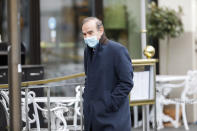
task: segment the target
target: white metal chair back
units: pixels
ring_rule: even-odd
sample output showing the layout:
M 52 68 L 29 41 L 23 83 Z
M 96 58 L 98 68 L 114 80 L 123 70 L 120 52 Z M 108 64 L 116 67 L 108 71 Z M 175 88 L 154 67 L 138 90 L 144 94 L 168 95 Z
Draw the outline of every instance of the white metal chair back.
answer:
M 187 77 L 185 83 L 185 87 L 183 91 L 182 90 L 181 98 L 183 99 L 187 99 L 185 100 L 189 99 L 189 95 L 190 96 L 197 93 L 197 70 L 193 71 L 188 71 L 187 73 Z

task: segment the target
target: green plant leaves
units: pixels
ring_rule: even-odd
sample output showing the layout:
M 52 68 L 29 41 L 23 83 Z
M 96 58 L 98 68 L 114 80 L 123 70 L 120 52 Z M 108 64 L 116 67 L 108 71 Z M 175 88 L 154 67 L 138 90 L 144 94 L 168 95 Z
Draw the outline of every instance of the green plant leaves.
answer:
M 165 37 L 169 37 L 174 38 L 180 35 L 184 31 L 183 29 L 183 25 L 181 20 L 179 16 L 182 11 L 181 7 L 179 7 L 179 12 L 174 11 L 176 10 L 165 8 L 157 7 L 155 3 L 151 3 L 150 7 L 150 11 L 147 15 L 147 23 L 148 36 L 153 38 L 164 39 Z

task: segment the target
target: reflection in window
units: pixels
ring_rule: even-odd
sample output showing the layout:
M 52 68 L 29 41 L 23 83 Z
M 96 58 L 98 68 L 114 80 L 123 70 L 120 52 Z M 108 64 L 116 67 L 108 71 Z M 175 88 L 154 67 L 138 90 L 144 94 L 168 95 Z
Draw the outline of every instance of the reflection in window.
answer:
M 50 72 L 57 72 L 52 75 L 57 76 L 67 74 L 69 73 L 65 71 L 69 69 L 69 72 L 73 73 L 83 72 L 83 55 L 84 45 L 81 34 L 81 23 L 82 19 L 90 15 L 88 0 L 56 0 L 54 3 L 54 0 L 40 0 L 41 12 L 41 45 L 42 63 L 47 65 L 47 68 L 50 69 Z M 63 67 L 63 70 L 59 70 Z M 75 67 L 78 69 L 80 70 L 76 70 Z M 51 77 L 53 76 L 49 76 L 47 77 Z M 70 69 L 67 68 L 70 67 Z M 73 65 L 71 66 L 68 65 Z
M 41 55 L 42 62 L 45 66 L 45 72 L 46 78 L 51 78 L 68 75 L 76 73 L 80 73 L 84 71 L 83 66 L 83 55 L 85 45 L 82 38 L 81 31 L 81 23 L 83 19 L 91 14 L 90 11 L 88 0 L 40 0 L 40 12 L 41 18 L 40 16 L 41 32 L 41 51 L 42 57 Z M 62 87 L 52 88 L 51 91 L 51 95 L 56 95 L 69 96 L 74 93 L 74 86 L 71 88 Z M 73 80 L 65 81 L 61 84 L 76 83 L 83 83 L 85 78 L 80 78 Z
M 135 58 L 136 59 L 141 58 L 141 36 L 140 32 L 141 28 L 140 25 L 141 21 L 140 14 L 141 13 L 140 0 L 104 0 L 103 3 L 104 21 L 105 31 L 107 35 L 109 38 L 119 42 L 127 47 L 131 56 L 131 58 Z

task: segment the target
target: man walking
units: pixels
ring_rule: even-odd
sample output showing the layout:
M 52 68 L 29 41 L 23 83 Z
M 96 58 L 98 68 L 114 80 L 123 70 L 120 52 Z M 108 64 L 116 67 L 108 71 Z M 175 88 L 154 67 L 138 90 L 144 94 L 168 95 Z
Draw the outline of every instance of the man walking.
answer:
M 128 96 L 133 86 L 133 73 L 131 61 L 127 49 L 122 45 L 116 42 L 107 39 L 104 32 L 104 28 L 102 22 L 98 18 L 94 17 L 88 17 L 83 20 L 82 26 L 82 30 L 84 41 L 87 46 L 84 52 L 84 67 L 86 76 L 84 94 L 83 93 L 84 103 L 84 119 L 85 131 L 131 131 L 131 125 L 129 100 Z

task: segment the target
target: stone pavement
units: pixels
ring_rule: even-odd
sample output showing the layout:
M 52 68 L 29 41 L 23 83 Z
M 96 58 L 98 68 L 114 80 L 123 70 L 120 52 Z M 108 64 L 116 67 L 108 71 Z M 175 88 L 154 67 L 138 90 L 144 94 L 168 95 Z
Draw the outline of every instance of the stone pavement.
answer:
M 166 127 L 160 130 L 157 131 L 186 131 L 183 125 L 181 127 L 177 128 L 170 127 Z M 190 124 L 189 127 L 190 129 L 187 131 L 197 131 L 197 124 Z M 141 128 L 135 128 L 137 129 L 132 128 L 132 131 L 142 131 L 144 130 L 140 127 Z M 49 131 L 46 129 L 41 129 L 41 131 Z M 31 131 L 36 131 L 36 129 L 31 129 Z M 153 131 L 153 129 L 150 129 L 150 131 Z M 56 130 L 51 130 L 54 131 Z
M 186 131 L 183 125 L 181 127 L 177 128 L 170 127 L 166 127 L 160 130 L 157 131 Z M 197 131 L 197 124 L 190 124 L 189 127 L 190 129 L 187 131 Z M 142 131 L 142 128 L 138 128 L 136 129 L 132 129 L 132 131 Z M 150 131 L 153 131 L 153 129 L 150 129 Z

